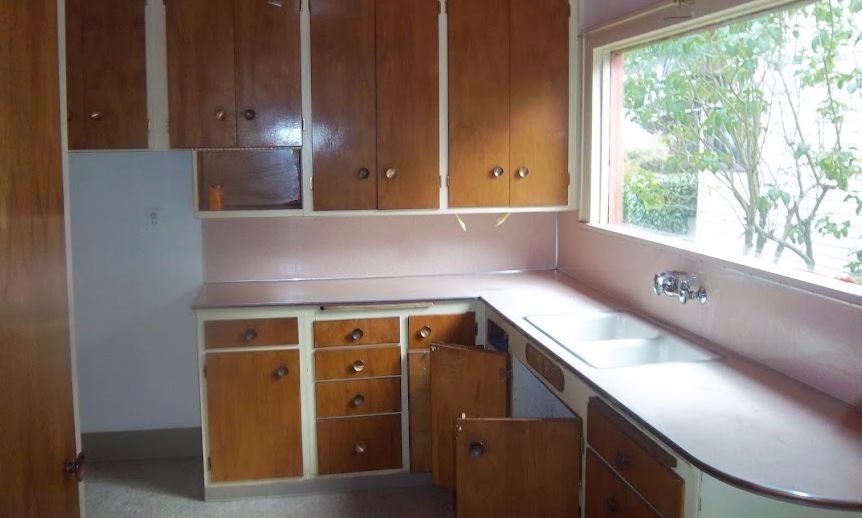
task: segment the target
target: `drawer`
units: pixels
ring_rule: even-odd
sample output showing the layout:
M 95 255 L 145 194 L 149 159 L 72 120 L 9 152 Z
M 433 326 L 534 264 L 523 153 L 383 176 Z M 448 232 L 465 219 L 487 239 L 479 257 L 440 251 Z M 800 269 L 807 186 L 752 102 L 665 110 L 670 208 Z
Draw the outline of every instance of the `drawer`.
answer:
M 399 376 L 401 372 L 401 352 L 400 347 L 383 347 L 379 348 L 357 348 L 323 351 L 315 351 L 315 372 L 317 381 L 326 380 L 363 378 L 389 376 Z
M 386 344 L 400 344 L 400 317 L 389 317 L 387 318 L 353 319 L 346 320 L 314 321 L 314 343 L 316 348 L 329 347 Z
M 618 414 L 609 406 L 598 398 L 591 398 L 588 405 L 588 430 L 587 439 L 592 448 L 645 498 L 664 518 L 681 518 L 683 513 L 684 482 L 671 468 L 676 466 L 676 459 Z
M 402 467 L 401 444 L 401 413 L 392 415 L 327 419 L 320 419 L 317 423 L 318 457 L 318 470 L 321 475 L 391 469 L 398 469 Z
M 316 384 L 316 401 L 317 417 L 334 417 L 389 413 L 396 413 L 401 411 L 401 378 L 395 378 L 349 381 L 321 382 Z
M 632 490 L 592 451 L 588 450 L 586 464 L 585 504 L 586 508 L 585 516 L 589 518 L 598 517 L 661 518 L 653 509 Z
M 204 322 L 204 341 L 206 349 L 284 345 L 295 345 L 299 343 L 297 317 L 284 318 L 249 319 L 209 321 Z
M 477 331 L 476 326 L 475 312 L 469 312 L 461 314 L 435 315 L 415 315 L 408 317 L 408 341 L 409 349 L 429 349 L 432 342 L 442 342 L 463 345 L 475 345 Z

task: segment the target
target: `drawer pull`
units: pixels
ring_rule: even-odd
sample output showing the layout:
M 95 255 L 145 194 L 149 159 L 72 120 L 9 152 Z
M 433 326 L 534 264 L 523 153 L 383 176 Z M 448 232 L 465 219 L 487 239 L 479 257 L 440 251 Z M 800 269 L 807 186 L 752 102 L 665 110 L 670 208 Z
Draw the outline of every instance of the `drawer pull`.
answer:
M 358 328 L 351 333 L 351 338 L 353 341 L 357 341 L 362 339 L 364 337 L 364 333 L 362 329 Z
M 244 341 L 249 342 L 254 340 L 258 337 L 258 333 L 257 332 L 254 328 L 249 328 L 251 329 L 246 330 L 243 335 L 242 337 Z
M 289 369 L 285 366 L 281 366 L 276 369 L 275 373 L 274 373 L 276 378 L 280 379 L 286 377 L 289 373 Z
M 619 450 L 616 454 L 614 463 L 618 470 L 623 470 L 631 466 L 632 462 L 630 458 Z
M 224 121 L 226 118 L 227 114 L 226 110 L 220 108 L 216 110 L 214 114 L 215 118 L 219 121 Z
M 352 366 L 352 370 L 357 373 L 363 371 L 365 367 L 365 362 L 361 360 L 357 360 L 353 362 Z
M 361 394 L 357 394 L 352 398 L 351 402 L 352 406 L 357 407 L 358 407 L 362 406 L 365 402 L 366 401 L 365 397 Z
M 369 178 L 370 174 L 370 172 L 368 168 L 363 167 L 359 169 L 358 175 L 359 179 L 364 180 Z
M 530 173 L 529 169 L 526 167 L 522 167 L 518 169 L 517 174 L 519 178 L 526 178 Z
M 243 114 L 245 119 L 249 121 L 255 120 L 256 114 L 255 110 L 251 109 L 246 109 Z
M 98 121 L 103 119 L 103 112 L 99 111 L 92 111 L 90 115 L 90 119 L 93 120 Z
M 394 168 L 388 168 L 385 173 L 385 177 L 388 179 L 392 179 L 396 176 L 397 172 L 398 171 Z
M 504 169 L 500 166 L 495 166 L 491 171 L 491 175 L 493 178 L 497 178 L 502 177 L 504 173 Z
M 478 458 L 482 456 L 485 452 L 485 446 L 483 442 L 479 441 L 472 441 L 469 445 L 469 453 L 471 458 Z
M 427 326 L 423 326 L 419 331 L 419 334 L 420 338 L 424 340 L 424 339 L 428 338 L 431 334 L 431 327 L 426 325 Z
M 358 454 L 364 454 L 367 450 L 367 444 L 363 441 L 358 441 L 354 446 L 354 452 Z
M 605 517 L 617 516 L 619 512 L 619 505 L 615 498 L 611 497 L 607 497 L 604 501 L 604 511 Z

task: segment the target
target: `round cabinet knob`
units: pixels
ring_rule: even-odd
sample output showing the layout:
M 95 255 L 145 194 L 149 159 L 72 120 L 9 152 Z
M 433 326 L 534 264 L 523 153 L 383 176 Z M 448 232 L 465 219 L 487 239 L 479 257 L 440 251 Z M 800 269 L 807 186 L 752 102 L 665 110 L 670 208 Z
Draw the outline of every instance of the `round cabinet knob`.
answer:
M 353 371 L 358 373 L 359 372 L 363 371 L 365 367 L 365 365 L 364 361 L 360 360 L 356 360 L 351 366 Z
M 254 328 L 249 328 L 251 329 L 246 330 L 242 336 L 243 340 L 247 342 L 252 341 L 258 337 L 258 333 L 257 332 Z
M 631 466 L 632 463 L 630 458 L 622 452 L 617 452 L 615 458 L 614 463 L 618 470 L 623 470 Z
M 370 176 L 370 171 L 366 168 L 364 167 L 359 169 L 358 173 L 358 177 L 363 180 L 368 179 Z
M 286 377 L 289 373 L 289 369 L 285 366 L 281 366 L 276 369 L 275 374 L 276 378 L 280 379 Z
M 361 340 L 364 336 L 364 333 L 362 329 L 357 328 L 350 335 L 352 340 L 355 341 Z
M 525 167 L 522 167 L 518 169 L 517 174 L 519 178 L 526 178 L 530 173 L 529 169 Z
M 64 469 L 65 472 L 75 477 L 78 482 L 82 482 L 85 476 L 86 456 L 82 451 L 73 461 L 65 462 Z
M 386 170 L 385 175 L 387 179 L 391 179 L 395 177 L 397 173 L 396 169 L 392 168 L 390 168 Z
M 214 114 L 215 118 L 220 121 L 224 121 L 226 118 L 227 114 L 225 110 L 223 109 L 217 109 Z
M 469 445 L 469 454 L 471 458 L 478 458 L 482 456 L 485 452 L 485 446 L 483 442 L 479 441 L 472 441 Z
M 367 444 L 363 441 L 358 441 L 354 446 L 354 452 L 358 454 L 362 454 L 366 452 L 367 450 Z
M 432 331 L 430 326 L 426 326 L 428 325 L 422 327 L 419 331 L 419 335 L 421 339 L 426 339 L 430 336 Z
M 352 406 L 357 407 L 358 407 L 362 406 L 365 402 L 366 401 L 365 397 L 361 394 L 357 394 L 352 398 L 351 402 Z
M 604 500 L 604 512 L 606 517 L 614 516 L 618 515 L 619 511 L 619 505 L 617 501 L 613 497 L 609 497 Z
M 256 112 L 252 109 L 248 109 L 244 111 L 243 115 L 245 119 L 250 121 L 255 119 L 256 115 Z
M 497 178 L 502 177 L 504 173 L 504 169 L 500 166 L 496 166 L 498 167 L 494 167 L 491 171 L 491 175 L 493 178 Z
M 99 111 L 94 111 L 90 113 L 90 119 L 96 121 L 102 120 L 104 115 L 103 112 Z

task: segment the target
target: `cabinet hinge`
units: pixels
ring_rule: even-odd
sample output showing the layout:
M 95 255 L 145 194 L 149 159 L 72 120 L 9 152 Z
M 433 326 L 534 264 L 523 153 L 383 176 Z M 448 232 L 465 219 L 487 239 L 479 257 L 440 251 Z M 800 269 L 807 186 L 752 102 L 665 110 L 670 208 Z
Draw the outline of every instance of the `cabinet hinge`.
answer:
M 207 457 L 207 469 L 208 471 L 212 471 L 212 462 L 211 457 Z
M 448 174 L 446 177 L 446 187 L 448 188 L 450 185 L 450 177 Z
M 312 175 L 309 179 L 309 188 L 312 192 L 314 189 L 314 178 Z
M 207 366 L 205 363 L 203 366 L 203 377 L 206 378 L 207 378 Z
M 304 118 L 301 118 L 301 130 L 304 131 L 305 129 L 305 123 Z

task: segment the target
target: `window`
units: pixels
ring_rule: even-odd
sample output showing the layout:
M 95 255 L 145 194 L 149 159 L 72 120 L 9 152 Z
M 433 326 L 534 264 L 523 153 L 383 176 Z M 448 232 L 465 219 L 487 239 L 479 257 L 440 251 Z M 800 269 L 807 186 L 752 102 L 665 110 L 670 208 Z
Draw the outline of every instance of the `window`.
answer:
M 596 77 L 592 82 L 593 116 L 591 149 L 602 158 L 593 161 L 593 221 L 632 228 L 687 243 L 699 250 L 744 256 L 783 269 L 803 270 L 858 285 L 862 278 L 862 0 L 822 0 L 815 3 L 797 4 L 719 22 L 710 18 L 708 28 L 692 29 L 693 20 L 682 34 L 662 33 L 647 40 L 590 47 Z M 670 9 L 698 9 L 698 2 Z M 664 12 L 659 20 L 672 19 Z M 643 20 L 632 24 L 649 25 Z

